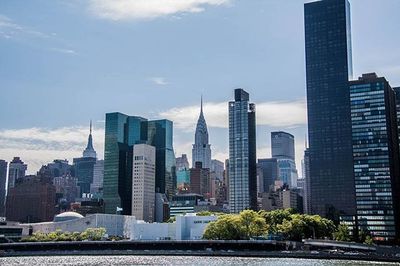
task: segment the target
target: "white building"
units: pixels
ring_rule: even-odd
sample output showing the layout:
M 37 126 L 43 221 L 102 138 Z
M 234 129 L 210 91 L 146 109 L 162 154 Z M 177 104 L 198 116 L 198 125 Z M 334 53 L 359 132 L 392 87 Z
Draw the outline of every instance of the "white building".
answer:
M 131 240 L 198 240 L 202 239 L 205 230 L 207 225 L 211 222 L 216 220 L 218 218 L 215 216 L 197 216 L 194 214 L 187 214 L 184 216 L 176 216 L 176 223 L 146 223 L 142 221 L 135 221 L 132 226 L 131 235 Z
M 93 173 L 93 182 L 90 186 L 90 193 L 94 195 L 101 195 L 103 186 L 104 172 L 104 160 L 97 160 L 94 166 Z
M 133 149 L 133 160 L 132 183 L 132 215 L 141 220 L 148 222 L 154 222 L 155 204 L 155 147 L 145 144 L 136 144 Z
M 78 213 L 70 212 L 66 212 L 60 214 L 55 217 L 53 222 L 36 223 L 26 224 L 20 224 L 23 228 L 23 235 L 28 235 L 29 229 L 32 228 L 34 234 L 36 232 L 49 233 L 58 230 L 65 232 L 82 232 L 89 228 L 97 228 L 101 227 L 106 229 L 106 234 L 110 236 L 119 236 L 129 238 L 131 235 L 132 226 L 136 221 L 135 217 L 131 216 L 104 214 L 95 214 L 84 217 Z

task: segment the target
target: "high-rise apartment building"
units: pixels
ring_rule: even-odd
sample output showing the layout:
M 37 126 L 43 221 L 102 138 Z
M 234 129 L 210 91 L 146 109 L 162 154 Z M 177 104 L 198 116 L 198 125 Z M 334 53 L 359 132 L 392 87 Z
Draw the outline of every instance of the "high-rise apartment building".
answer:
M 25 177 L 25 173 L 27 169 L 27 165 L 19 158 L 21 157 L 14 157 L 12 161 L 9 164 L 8 183 L 8 190 L 11 188 L 15 187 L 16 183 L 19 179 L 21 180 Z
M 155 147 L 145 144 L 136 144 L 133 148 L 133 165 L 132 188 L 132 215 L 136 217 L 136 219 L 143 220 L 147 222 L 154 222 L 155 216 L 155 166 L 156 154 Z
M 254 104 L 249 103 L 249 94 L 242 89 L 236 89 L 234 93 L 235 95 L 235 101 L 229 102 L 229 203 L 231 213 L 237 213 L 246 209 L 257 209 L 257 174 L 256 151 L 256 135 L 255 108 Z
M 5 216 L 5 212 L 6 188 L 7 170 L 8 163 L 4 160 L 0 160 L 0 217 L 4 217 Z
M 305 4 L 305 42 L 306 64 L 307 96 L 310 169 L 310 180 L 311 212 L 330 218 L 337 221 L 342 217 L 355 217 L 355 202 L 354 181 L 352 157 L 350 101 L 349 84 L 349 79 L 352 75 L 352 57 L 351 38 L 350 5 L 348 0 L 323 0 Z
M 192 155 L 192 168 L 195 168 L 195 162 L 201 162 L 203 168 L 211 168 L 211 149 L 210 147 L 207 126 L 203 113 L 203 102 L 201 99 L 201 106 L 200 113 L 197 124 L 195 134 L 195 143 L 193 144 Z
M 364 74 L 357 80 L 350 82 L 351 115 L 352 121 L 352 136 L 354 167 L 357 219 L 358 229 L 369 233 L 377 241 L 393 242 L 400 237 L 400 162 L 395 93 L 385 78 L 378 77 L 375 73 Z

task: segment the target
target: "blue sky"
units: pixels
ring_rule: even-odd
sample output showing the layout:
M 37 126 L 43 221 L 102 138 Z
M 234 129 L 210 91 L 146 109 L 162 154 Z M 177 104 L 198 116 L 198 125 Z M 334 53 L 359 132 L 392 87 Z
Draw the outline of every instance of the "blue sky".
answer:
M 205 117 L 209 126 L 210 140 L 215 158 L 223 160 L 228 154 L 227 102 L 233 98 L 233 89 L 239 87 L 246 89 L 257 106 L 257 142 L 259 158 L 269 157 L 269 133 L 274 130 L 284 130 L 296 135 L 296 157 L 299 171 L 306 131 L 303 5 L 306 1 L 300 0 L 54 0 L 1 0 L 0 5 L 0 158 L 10 161 L 13 156 L 20 156 L 26 162 L 30 173 L 36 172 L 40 165 L 56 158 L 72 158 L 80 155 L 85 145 L 89 120 L 95 120 L 94 140 L 98 154 L 103 157 L 104 113 L 115 111 L 152 118 L 169 118 L 175 122 L 174 135 L 176 154 L 186 153 L 190 156 L 201 93 L 205 101 Z M 400 69 L 399 0 L 351 0 L 352 10 L 353 62 L 355 78 L 362 73 L 374 71 L 388 79 L 392 86 L 400 86 Z

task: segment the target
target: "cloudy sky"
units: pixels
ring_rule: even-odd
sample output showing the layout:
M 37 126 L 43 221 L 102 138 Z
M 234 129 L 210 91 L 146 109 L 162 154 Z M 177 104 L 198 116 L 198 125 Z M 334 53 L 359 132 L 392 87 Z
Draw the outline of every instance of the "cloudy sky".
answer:
M 105 113 L 115 111 L 151 118 L 167 118 L 174 121 L 174 143 L 176 154 L 187 153 L 190 157 L 201 94 L 205 102 L 205 117 L 209 127 L 210 139 L 214 158 L 224 160 L 228 155 L 227 102 L 233 98 L 233 88 L 242 87 L 250 93 L 251 100 L 257 104 L 257 134 L 258 158 L 270 157 L 270 131 L 284 130 L 296 135 L 296 157 L 299 170 L 306 130 L 303 6 L 304 0 L 32 0 L 0 0 L 0 158 L 9 161 L 15 156 L 20 156 L 28 165 L 28 173 L 34 173 L 43 164 L 58 158 L 70 159 L 79 156 L 85 147 L 90 119 L 94 121 L 94 141 L 98 154 L 103 157 Z M 373 71 L 387 78 L 394 87 L 400 85 L 400 69 L 399 0 L 351 0 L 352 10 L 353 63 L 356 77 L 362 73 Z

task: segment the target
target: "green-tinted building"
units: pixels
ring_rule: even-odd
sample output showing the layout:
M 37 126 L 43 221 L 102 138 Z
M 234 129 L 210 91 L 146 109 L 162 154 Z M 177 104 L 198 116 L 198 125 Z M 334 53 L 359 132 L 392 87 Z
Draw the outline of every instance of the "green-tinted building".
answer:
M 106 113 L 105 136 L 104 170 L 103 193 L 106 213 L 114 214 L 122 208 L 118 213 L 126 215 L 131 215 L 132 187 L 132 164 L 133 144 L 145 143 L 156 147 L 156 192 L 160 193 L 164 193 L 171 197 L 175 192 L 176 183 L 175 164 L 175 157 L 172 145 L 173 123 L 168 120 L 163 120 L 149 121 L 145 118 L 134 116 L 129 116 L 119 113 Z
M 148 144 L 156 147 L 156 193 L 162 193 L 166 194 L 169 199 L 175 194 L 176 186 L 176 171 L 175 164 L 176 166 L 175 156 L 173 148 L 173 122 L 168 120 L 156 120 L 148 122 Z

